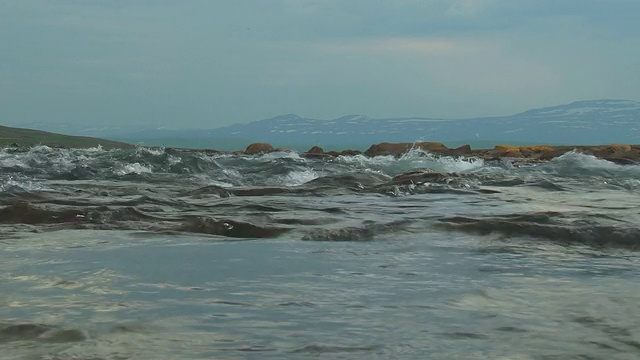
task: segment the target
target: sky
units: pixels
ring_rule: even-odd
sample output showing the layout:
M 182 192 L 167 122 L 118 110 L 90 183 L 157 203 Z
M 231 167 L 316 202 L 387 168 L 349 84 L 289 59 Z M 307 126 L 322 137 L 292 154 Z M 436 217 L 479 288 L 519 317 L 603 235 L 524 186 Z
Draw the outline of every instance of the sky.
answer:
M 54 123 L 110 125 L 144 125 L 174 128 L 212 128 L 292 113 L 317 119 L 330 119 L 349 114 L 361 114 L 376 118 L 419 116 L 449 118 L 508 115 L 538 107 L 557 105 L 579 100 L 606 98 L 640 100 L 640 0 L 188 0 L 0 0 L 0 124 Z

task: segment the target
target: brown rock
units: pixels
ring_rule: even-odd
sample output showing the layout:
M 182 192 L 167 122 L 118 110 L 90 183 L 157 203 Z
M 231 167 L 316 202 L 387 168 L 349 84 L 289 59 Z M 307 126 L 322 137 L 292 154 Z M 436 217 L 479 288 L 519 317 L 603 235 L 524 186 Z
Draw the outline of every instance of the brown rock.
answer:
M 505 157 L 518 158 L 539 159 L 544 156 L 549 156 L 550 153 L 555 151 L 554 147 L 547 145 L 523 146 L 500 145 L 496 145 L 493 150 L 490 150 L 487 155 L 494 158 L 501 158 Z
M 339 155 L 344 156 L 350 156 L 361 155 L 362 153 L 361 151 L 357 150 L 345 150 L 339 153 L 341 154 Z
M 571 147 L 554 147 L 549 150 L 543 152 L 538 155 L 537 159 L 545 161 L 547 161 L 560 156 L 574 149 Z
M 463 145 L 454 149 L 450 149 L 445 152 L 444 153 L 449 156 L 468 156 L 473 155 L 473 152 L 470 145 Z
M 493 150 L 490 150 L 486 155 L 493 158 L 504 158 L 502 157 L 520 158 L 524 156 L 520 151 L 520 147 L 516 146 L 504 145 L 496 145 Z
M 267 153 L 275 151 L 275 150 L 272 145 L 265 143 L 253 143 L 248 146 L 244 152 L 244 154 L 251 155 L 255 155 Z
M 592 148 L 586 151 L 596 156 L 601 158 L 610 157 L 624 157 L 632 151 L 632 147 L 630 145 L 612 144 L 607 146 L 597 147 Z
M 324 151 L 321 147 L 317 146 L 314 146 L 306 152 L 309 154 L 323 154 L 324 152 Z
M 408 152 L 413 149 L 420 149 L 420 150 L 438 153 L 442 153 L 448 149 L 444 144 L 435 142 L 426 142 L 404 143 L 391 143 L 386 142 L 372 145 L 364 154 L 368 156 L 383 156 L 387 155 L 400 156 Z

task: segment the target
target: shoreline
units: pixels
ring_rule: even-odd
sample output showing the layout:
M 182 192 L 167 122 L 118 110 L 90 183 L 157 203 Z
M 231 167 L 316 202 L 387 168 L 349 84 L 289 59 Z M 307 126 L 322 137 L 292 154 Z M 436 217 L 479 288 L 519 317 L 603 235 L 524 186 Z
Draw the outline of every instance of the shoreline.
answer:
M 487 161 L 493 161 L 505 159 L 510 159 L 527 162 L 541 162 L 548 161 L 569 152 L 574 151 L 594 156 L 601 159 L 624 165 L 640 164 L 640 145 L 613 144 L 603 145 L 571 145 L 555 146 L 545 145 L 523 146 L 497 145 L 491 149 L 472 149 L 470 145 L 465 145 L 455 148 L 449 148 L 438 142 L 414 142 L 392 143 L 385 142 L 371 145 L 366 151 L 355 150 L 333 151 L 326 151 L 317 145 L 304 152 L 298 152 L 302 156 L 308 158 L 331 158 L 339 156 L 346 156 L 363 155 L 368 157 L 383 156 L 389 156 L 400 157 L 413 150 L 421 150 L 439 156 L 446 156 L 470 158 L 480 158 Z M 237 154 L 256 155 L 279 151 L 292 151 L 287 149 L 278 148 L 266 143 L 255 143 L 249 145 L 244 151 L 228 152 Z
M 267 143 L 252 143 L 243 150 L 230 151 L 207 148 L 196 149 L 192 148 L 154 146 L 140 146 L 151 149 L 164 149 L 168 151 L 200 152 L 218 154 L 243 155 L 261 155 L 274 152 L 294 152 L 305 158 L 329 159 L 341 156 L 350 156 L 361 155 L 369 157 L 382 156 L 389 156 L 400 157 L 414 150 L 424 151 L 437 156 L 444 156 L 468 158 L 478 158 L 488 161 L 510 160 L 527 163 L 533 163 L 549 161 L 566 153 L 573 151 L 589 155 L 621 165 L 631 165 L 640 164 L 640 145 L 617 144 L 595 145 L 562 145 L 558 146 L 544 145 L 525 145 L 521 146 L 505 145 L 497 145 L 493 148 L 487 149 L 474 149 L 469 145 L 465 145 L 454 148 L 450 148 L 439 142 L 407 142 L 395 143 L 384 142 L 371 145 L 366 151 L 356 150 L 344 150 L 340 151 L 326 150 L 316 145 L 305 151 L 299 151 L 273 146 Z M 24 145 L 15 143 L 5 145 L 0 148 L 9 149 L 19 152 L 26 151 L 36 145 Z M 106 149 L 120 148 L 125 149 L 136 147 L 132 143 L 122 147 L 102 146 Z M 76 148 L 71 146 L 40 144 L 56 148 L 71 149 Z

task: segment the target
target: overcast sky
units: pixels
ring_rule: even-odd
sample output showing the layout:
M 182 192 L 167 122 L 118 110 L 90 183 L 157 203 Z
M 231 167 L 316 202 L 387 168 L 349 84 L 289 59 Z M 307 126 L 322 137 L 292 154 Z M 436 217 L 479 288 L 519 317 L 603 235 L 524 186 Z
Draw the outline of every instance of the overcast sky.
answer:
M 555 105 L 583 99 L 610 98 L 640 100 L 640 0 L 192 0 L 188 1 L 148 0 L 0 0 L 0 123 L 20 124 L 29 122 L 123 124 L 133 123 L 175 127 L 215 127 L 291 113 L 325 120 L 348 114 L 364 114 L 375 118 L 414 116 L 459 118 L 479 116 L 506 115 L 537 107 Z

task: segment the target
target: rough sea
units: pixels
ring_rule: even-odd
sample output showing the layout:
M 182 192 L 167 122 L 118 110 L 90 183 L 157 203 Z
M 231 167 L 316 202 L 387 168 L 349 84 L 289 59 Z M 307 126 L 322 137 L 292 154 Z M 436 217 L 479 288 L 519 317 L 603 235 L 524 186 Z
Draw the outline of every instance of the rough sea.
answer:
M 59 360 L 216 359 L 640 359 L 640 165 L 618 165 L 573 151 L 543 164 L 440 157 L 414 150 L 400 158 L 357 156 L 309 159 L 288 151 L 252 156 L 172 149 L 72 150 L 40 146 L 29 149 L 0 149 L 0 359 Z

